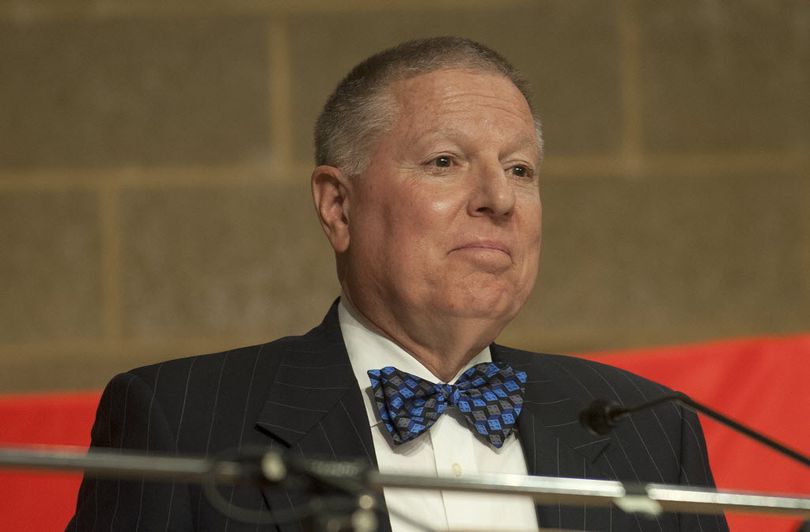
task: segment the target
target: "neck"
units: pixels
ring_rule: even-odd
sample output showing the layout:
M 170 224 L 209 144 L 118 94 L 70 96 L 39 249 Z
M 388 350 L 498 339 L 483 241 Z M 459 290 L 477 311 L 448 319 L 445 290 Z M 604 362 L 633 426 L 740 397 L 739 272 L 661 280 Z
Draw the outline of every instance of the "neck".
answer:
M 360 310 L 353 300 L 344 292 L 342 299 L 350 313 L 368 328 L 389 339 L 411 355 L 442 382 L 448 382 L 477 355 L 494 340 L 503 326 L 497 326 L 490 320 L 479 319 L 438 317 L 415 313 L 420 319 L 413 319 L 413 315 L 400 316 L 366 309 Z

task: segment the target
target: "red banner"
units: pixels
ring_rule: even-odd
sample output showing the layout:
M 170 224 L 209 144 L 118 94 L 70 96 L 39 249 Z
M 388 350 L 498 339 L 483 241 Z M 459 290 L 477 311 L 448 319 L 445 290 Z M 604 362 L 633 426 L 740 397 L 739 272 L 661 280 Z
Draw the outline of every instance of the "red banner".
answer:
M 587 357 L 624 368 L 688 394 L 694 399 L 805 454 L 810 453 L 810 335 L 782 338 L 762 338 L 715 342 L 697 345 L 640 350 Z M 722 488 L 798 494 L 810 497 L 810 471 L 798 462 L 782 456 L 770 449 L 722 426 L 713 420 L 701 417 L 706 435 L 711 463 L 718 486 Z M 795 531 L 799 522 L 795 519 L 728 514 L 729 523 L 733 532 Z

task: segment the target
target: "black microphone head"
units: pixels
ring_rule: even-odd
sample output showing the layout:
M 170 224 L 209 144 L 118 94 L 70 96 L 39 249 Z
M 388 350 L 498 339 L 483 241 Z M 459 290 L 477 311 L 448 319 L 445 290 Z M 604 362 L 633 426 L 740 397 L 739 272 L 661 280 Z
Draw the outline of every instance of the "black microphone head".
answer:
M 579 415 L 581 425 L 594 434 L 599 435 L 605 435 L 612 431 L 616 424 L 616 419 L 625 412 L 623 408 L 615 402 L 603 399 L 596 399 L 591 403 L 589 407 L 581 411 Z

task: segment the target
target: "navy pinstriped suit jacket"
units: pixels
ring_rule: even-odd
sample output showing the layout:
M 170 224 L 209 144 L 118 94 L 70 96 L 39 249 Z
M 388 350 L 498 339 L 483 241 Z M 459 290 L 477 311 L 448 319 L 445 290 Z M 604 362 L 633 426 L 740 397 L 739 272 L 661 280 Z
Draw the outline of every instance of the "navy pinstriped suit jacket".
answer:
M 287 449 L 304 456 L 358 458 L 377 465 L 361 395 L 347 356 L 338 321 L 335 304 L 320 325 L 302 337 L 286 337 L 267 344 L 211 355 L 174 360 L 116 375 L 103 393 L 92 432 L 92 446 L 187 454 L 211 454 L 251 445 Z M 712 485 L 701 429 L 695 415 L 671 404 L 634 416 L 608 436 L 593 437 L 577 422 L 578 412 L 597 396 L 634 404 L 663 393 L 664 387 L 615 368 L 571 357 L 535 354 L 492 345 L 493 359 L 503 360 L 528 373 L 524 410 L 519 419 L 519 433 L 530 474 L 537 475 Z M 239 531 L 276 530 L 288 532 L 304 530 L 300 522 L 263 528 L 226 519 L 209 504 L 197 485 L 85 479 L 80 487 L 76 514 L 66 528 L 72 531 Z M 581 530 L 648 531 L 711 531 L 727 529 L 723 518 L 666 514 L 655 520 L 625 514 L 615 508 L 538 506 L 540 526 Z M 306 498 L 299 494 L 245 487 L 224 493 L 234 504 L 260 511 L 288 509 Z M 391 530 L 387 520 L 383 520 L 381 530 Z

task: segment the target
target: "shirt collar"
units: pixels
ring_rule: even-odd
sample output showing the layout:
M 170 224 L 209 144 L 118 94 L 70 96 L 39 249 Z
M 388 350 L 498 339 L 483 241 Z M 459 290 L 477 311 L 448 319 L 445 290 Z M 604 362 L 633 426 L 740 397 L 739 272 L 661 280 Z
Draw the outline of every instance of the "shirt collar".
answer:
M 338 308 L 338 315 L 345 346 L 366 407 L 370 426 L 376 426 L 380 421 L 370 390 L 370 383 L 367 370 L 391 366 L 411 374 L 432 382 L 437 382 L 438 378 L 416 359 L 394 342 L 375 331 L 365 324 L 361 314 L 353 308 L 346 298 L 341 298 Z M 455 382 L 464 371 L 477 364 L 492 361 L 490 350 L 487 346 L 467 363 L 449 382 Z

